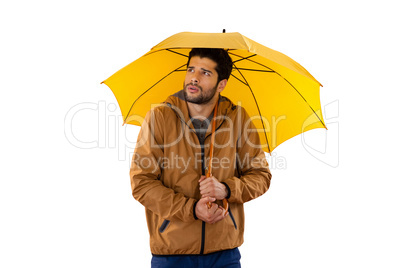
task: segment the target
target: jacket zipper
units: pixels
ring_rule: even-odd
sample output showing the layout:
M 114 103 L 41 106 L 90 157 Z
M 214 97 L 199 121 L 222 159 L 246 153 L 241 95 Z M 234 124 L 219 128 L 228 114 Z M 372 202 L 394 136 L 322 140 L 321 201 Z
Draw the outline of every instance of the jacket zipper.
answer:
M 202 255 L 204 254 L 205 240 L 205 232 L 206 224 L 203 220 L 202 223 L 202 232 L 201 243 L 201 247 L 200 254 Z M 201 149 L 201 153 L 202 171 L 202 175 L 205 175 L 205 171 L 204 148 L 204 144 L 202 144 Z
M 201 244 L 200 255 L 202 255 L 204 254 L 205 242 L 205 232 L 206 224 L 203 220 L 202 225 Z M 202 171 L 202 175 L 205 175 L 205 161 L 204 142 L 201 146 L 201 153 Z M 189 129 L 195 133 L 195 130 L 191 129 L 191 128 L 177 113 L 174 109 L 172 109 L 176 114 L 176 115 Z M 219 129 L 223 124 L 225 120 L 224 118 L 221 123 L 215 130 L 215 131 Z M 210 134 L 206 136 L 204 140 L 212 134 L 210 132 Z M 169 103 L 166 104 L 170 107 L 171 107 L 171 104 Z
M 206 224 L 203 220 L 202 225 L 202 232 L 201 243 L 201 247 L 200 254 L 202 255 L 204 254 L 205 240 L 205 232 Z M 205 163 L 205 157 L 204 144 L 205 146 L 204 142 L 201 146 L 201 153 L 202 171 L 202 175 L 205 175 L 205 168 L 206 170 Z M 219 126 L 215 129 L 215 131 L 219 129 L 223 124 L 224 120 L 223 120 Z M 211 135 L 212 134 L 210 134 L 206 136 L 204 140 L 206 140 L 207 137 Z M 236 228 L 237 230 L 237 225 Z

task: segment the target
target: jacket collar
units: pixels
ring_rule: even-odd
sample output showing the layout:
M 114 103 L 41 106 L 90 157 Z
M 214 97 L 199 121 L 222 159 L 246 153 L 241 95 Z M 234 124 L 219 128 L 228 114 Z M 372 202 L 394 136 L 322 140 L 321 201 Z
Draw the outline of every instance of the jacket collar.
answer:
M 168 97 L 164 103 L 174 110 L 178 117 L 184 122 L 191 128 L 193 128 L 189 114 L 187 103 L 184 96 L 184 92 L 185 91 L 181 90 Z M 219 127 L 223 121 L 230 111 L 235 109 L 236 107 L 229 99 L 221 95 L 219 97 L 219 101 L 217 115 L 217 119 L 216 126 Z M 211 123 L 208 131 L 208 133 L 211 129 Z

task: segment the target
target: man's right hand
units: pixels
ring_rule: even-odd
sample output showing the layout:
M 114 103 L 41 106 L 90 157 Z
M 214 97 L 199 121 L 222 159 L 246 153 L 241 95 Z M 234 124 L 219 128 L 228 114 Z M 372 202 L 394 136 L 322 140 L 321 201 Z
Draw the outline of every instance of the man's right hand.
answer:
M 215 198 L 209 197 L 204 197 L 198 201 L 195 208 L 196 216 L 199 219 L 207 223 L 212 224 L 217 222 L 220 221 L 226 217 L 224 208 L 223 208 L 215 203 L 214 204 Z M 210 202 L 212 206 L 209 209 L 206 203 Z

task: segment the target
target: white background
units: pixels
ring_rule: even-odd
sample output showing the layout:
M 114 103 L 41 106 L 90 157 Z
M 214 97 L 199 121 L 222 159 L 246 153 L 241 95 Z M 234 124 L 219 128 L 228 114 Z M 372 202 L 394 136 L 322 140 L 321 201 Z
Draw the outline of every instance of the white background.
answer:
M 329 131 L 315 130 L 289 140 L 275 150 L 270 160 L 273 176 L 271 187 L 268 193 L 246 205 L 246 241 L 241 248 L 243 267 L 402 267 L 402 241 L 400 153 L 400 107 L 402 44 L 400 33 L 402 22 L 398 1 L 208 1 L 38 1 L 4 1 L 0 6 L 1 43 L 0 56 L 1 117 L 0 252 L 0 267 L 150 267 L 151 257 L 143 207 L 132 198 L 128 174 L 131 149 L 136 139 L 137 128 L 132 126 L 122 127 L 117 103 L 108 87 L 100 83 L 116 71 L 147 52 L 154 45 L 171 35 L 181 31 L 207 32 L 236 31 L 258 42 L 288 55 L 300 63 L 324 85 L 320 94 Z

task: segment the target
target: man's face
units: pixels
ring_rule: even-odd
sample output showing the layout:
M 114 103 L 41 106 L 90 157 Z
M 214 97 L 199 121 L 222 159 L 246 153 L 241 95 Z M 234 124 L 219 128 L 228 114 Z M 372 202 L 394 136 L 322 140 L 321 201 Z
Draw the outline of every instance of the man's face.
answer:
M 198 104 L 205 104 L 211 101 L 215 95 L 217 91 L 218 85 L 218 74 L 215 69 L 217 65 L 214 61 L 208 58 L 200 58 L 199 56 L 195 56 L 190 59 L 184 83 L 184 94 L 187 102 Z

